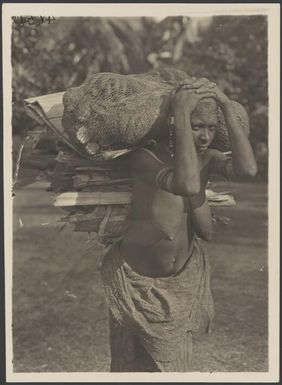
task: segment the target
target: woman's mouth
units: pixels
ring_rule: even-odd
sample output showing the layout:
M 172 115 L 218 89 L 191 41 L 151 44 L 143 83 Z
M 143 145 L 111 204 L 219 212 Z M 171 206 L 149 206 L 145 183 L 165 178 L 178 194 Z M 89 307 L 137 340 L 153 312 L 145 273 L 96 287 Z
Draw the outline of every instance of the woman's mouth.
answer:
M 207 150 L 208 146 L 206 145 L 199 145 L 197 146 L 199 151 L 202 152 L 206 150 Z

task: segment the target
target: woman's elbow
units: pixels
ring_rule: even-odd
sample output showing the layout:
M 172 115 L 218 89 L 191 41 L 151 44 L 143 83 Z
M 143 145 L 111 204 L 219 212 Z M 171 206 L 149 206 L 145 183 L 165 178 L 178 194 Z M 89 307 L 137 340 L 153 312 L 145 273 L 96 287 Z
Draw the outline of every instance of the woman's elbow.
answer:
M 256 163 L 254 164 L 250 166 L 249 165 L 248 172 L 248 176 L 253 177 L 255 177 L 257 174 L 257 165 Z
M 212 241 L 212 234 L 213 236 L 212 231 L 209 232 L 208 231 L 205 235 L 205 236 L 204 240 L 208 241 Z
M 205 229 L 203 229 L 202 235 L 202 239 L 206 241 L 211 241 L 212 239 L 213 232 L 212 231 L 212 226 L 207 226 L 207 228 Z
M 185 181 L 181 182 L 178 182 L 174 183 L 174 190 L 175 194 L 185 196 L 192 196 L 198 194 L 200 191 L 200 179 L 199 181 L 195 180 L 196 181 L 189 182 Z
M 254 164 L 244 165 L 241 169 L 237 171 L 238 176 L 245 177 L 255 177 L 257 174 L 257 167 L 256 163 L 252 163 Z
M 207 241 L 211 241 L 212 239 L 212 231 L 210 230 L 205 230 L 207 231 L 202 231 L 196 234 L 201 238 L 201 239 Z

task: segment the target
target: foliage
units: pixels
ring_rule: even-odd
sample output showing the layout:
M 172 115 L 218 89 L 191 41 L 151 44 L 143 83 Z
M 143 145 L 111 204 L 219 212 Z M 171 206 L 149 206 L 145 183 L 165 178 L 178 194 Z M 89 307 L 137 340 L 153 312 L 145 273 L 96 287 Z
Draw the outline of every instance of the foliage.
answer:
M 183 70 L 194 76 L 206 77 L 216 82 L 231 98 L 239 101 L 245 106 L 250 116 L 251 128 L 251 140 L 262 173 L 266 174 L 267 166 L 268 116 L 267 49 L 267 19 L 263 16 L 218 16 L 213 18 L 197 19 L 178 16 L 166 18 L 159 22 L 150 18 L 59 18 L 51 24 L 43 24 L 39 26 L 22 26 L 13 22 L 12 47 L 13 81 L 13 133 L 20 133 L 31 127 L 32 123 L 23 111 L 23 98 L 64 90 L 69 87 L 81 84 L 89 74 L 99 72 L 138 73 L 165 63 Z
M 193 68 L 193 74 L 196 76 L 206 76 L 216 81 L 221 87 L 231 98 L 241 102 L 247 109 L 250 115 L 252 124 L 252 137 L 259 137 L 260 140 L 267 140 L 267 124 L 263 127 L 254 126 L 258 124 L 262 116 L 267 117 L 268 94 L 267 71 L 267 26 L 266 17 L 262 16 L 254 16 L 228 17 L 218 17 L 211 27 L 206 33 L 190 55 L 191 49 L 188 45 L 185 57 L 189 58 L 187 62 L 182 62 L 181 66 L 187 68 Z M 265 118 L 263 124 L 267 123 Z
M 13 22 L 12 47 L 13 85 L 13 126 L 14 132 L 23 132 L 31 123 L 25 115 L 22 102 L 25 98 L 49 93 L 62 91 L 70 87 L 79 85 L 85 80 L 86 76 L 98 72 L 115 72 L 120 73 L 141 72 L 148 69 L 143 50 L 142 35 L 139 31 L 141 19 L 95 18 L 60 18 L 51 24 L 36 26 L 21 25 Z
M 161 63 L 171 64 L 197 77 L 206 77 L 218 84 L 230 98 L 238 101 L 244 105 L 250 115 L 251 132 L 250 139 L 256 155 L 261 173 L 266 175 L 267 171 L 268 118 L 268 92 L 267 69 L 267 18 L 263 16 L 219 16 L 213 18 L 209 26 L 208 21 L 200 20 L 196 29 L 186 18 L 181 17 L 164 19 L 159 25 L 157 32 L 155 30 L 152 39 L 156 39 L 155 48 L 155 57 L 151 54 L 155 66 Z M 200 28 L 205 22 L 205 28 Z M 182 52 L 176 52 L 178 48 Z

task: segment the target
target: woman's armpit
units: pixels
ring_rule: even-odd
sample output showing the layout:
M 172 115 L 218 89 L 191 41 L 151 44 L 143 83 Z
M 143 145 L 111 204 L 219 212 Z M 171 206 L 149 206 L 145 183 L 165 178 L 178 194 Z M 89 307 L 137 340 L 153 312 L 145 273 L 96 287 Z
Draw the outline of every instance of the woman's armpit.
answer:
M 152 185 L 156 185 L 156 178 L 159 174 L 162 169 L 166 168 L 166 165 L 162 161 L 157 158 L 157 156 L 150 151 L 146 149 L 141 148 L 134 153 L 131 159 L 132 163 L 131 167 L 133 176 L 141 180 L 146 183 L 148 183 Z

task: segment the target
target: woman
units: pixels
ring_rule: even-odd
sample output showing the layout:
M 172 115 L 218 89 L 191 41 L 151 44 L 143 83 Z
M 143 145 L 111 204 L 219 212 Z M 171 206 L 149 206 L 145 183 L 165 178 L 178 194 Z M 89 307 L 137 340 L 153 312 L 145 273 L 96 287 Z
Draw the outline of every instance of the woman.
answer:
M 257 170 L 253 153 L 243 126 L 247 121 L 247 116 L 242 120 L 238 120 L 233 103 L 215 84 L 204 78 L 198 79 L 193 78 L 182 83 L 178 90 L 172 96 L 173 131 L 170 136 L 169 144 L 164 142 L 137 150 L 132 156 L 133 192 L 132 224 L 121 243 L 116 245 L 104 259 L 102 272 L 106 295 L 110 309 L 110 338 L 112 359 L 111 371 L 133 372 L 148 371 L 187 371 L 191 370 L 192 332 L 208 325 L 213 316 L 213 305 L 210 289 L 209 266 L 206 252 L 199 239 L 211 241 L 212 227 L 211 214 L 204 194 L 209 174 L 219 174 L 229 178 L 235 178 L 255 175 Z M 225 157 L 221 152 L 209 148 L 215 136 L 217 125 L 217 106 L 223 111 L 231 144 L 232 160 Z

